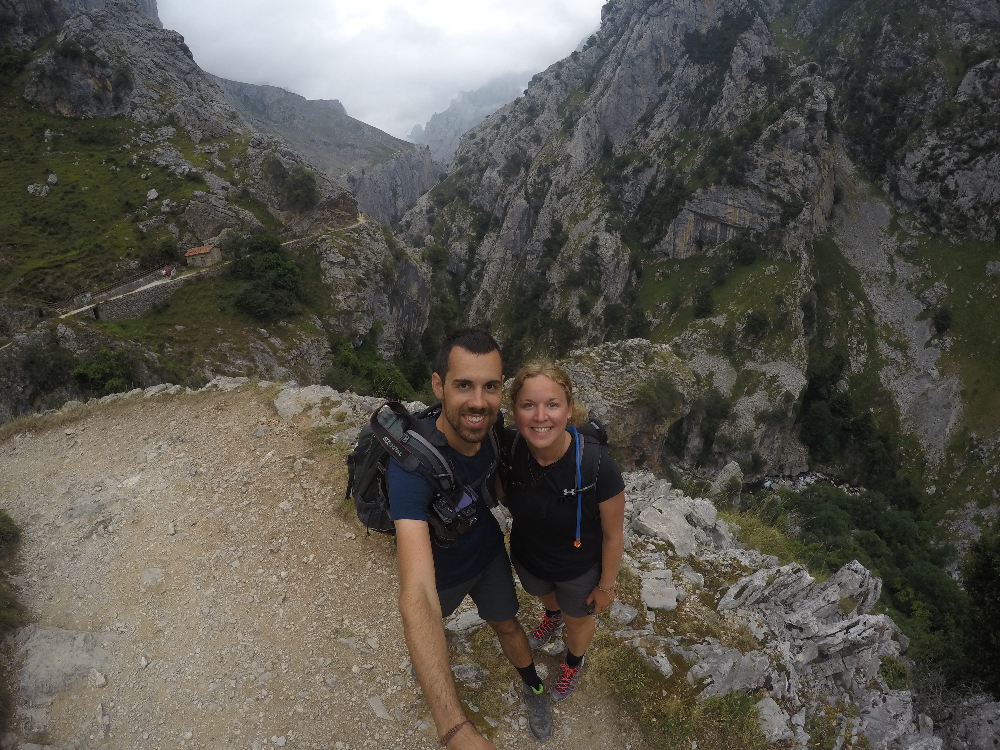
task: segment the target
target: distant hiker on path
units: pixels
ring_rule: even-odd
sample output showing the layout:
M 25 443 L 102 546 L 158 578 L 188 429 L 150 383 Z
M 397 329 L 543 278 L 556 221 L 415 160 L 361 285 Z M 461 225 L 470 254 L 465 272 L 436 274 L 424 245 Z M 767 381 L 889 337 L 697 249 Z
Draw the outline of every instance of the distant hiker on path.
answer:
M 503 381 L 501 358 L 497 343 L 486 331 L 462 330 L 448 336 L 440 347 L 431 385 L 442 406 L 439 416 L 427 418 L 437 428 L 430 441 L 451 464 L 453 472 L 465 490 L 457 509 L 474 508 L 475 521 L 455 528 L 437 511 L 439 494 L 421 467 L 410 473 L 394 460 L 388 465 L 389 504 L 396 531 L 400 586 L 399 605 L 408 649 L 418 679 L 431 710 L 442 744 L 453 750 L 488 750 L 496 746 L 479 734 L 463 712 L 451 670 L 442 618 L 451 615 L 467 595 L 471 596 L 481 616 L 495 632 L 505 655 L 521 676 L 531 732 L 540 740 L 551 734 L 552 714 L 550 703 L 535 668 L 527 637 L 516 617 L 519 607 L 502 532 L 486 501 L 492 498 L 499 457 L 489 436 L 499 413 Z
M 622 557 L 625 500 L 622 473 L 609 454 L 603 429 L 594 423 L 588 425 L 584 410 L 574 401 L 570 376 L 551 362 L 538 362 L 522 367 L 510 385 L 510 397 L 516 428 L 509 428 L 505 503 L 513 516 L 510 544 L 512 562 L 525 591 L 541 599 L 546 611 L 542 621 L 529 636 L 531 648 L 541 648 L 565 624 L 567 649 L 560 673 L 551 689 L 552 700 L 561 702 L 573 692 L 580 676 L 586 651 L 595 635 L 595 615 L 609 608 L 615 597 L 615 584 Z M 594 437 L 588 434 L 595 425 L 599 429 Z

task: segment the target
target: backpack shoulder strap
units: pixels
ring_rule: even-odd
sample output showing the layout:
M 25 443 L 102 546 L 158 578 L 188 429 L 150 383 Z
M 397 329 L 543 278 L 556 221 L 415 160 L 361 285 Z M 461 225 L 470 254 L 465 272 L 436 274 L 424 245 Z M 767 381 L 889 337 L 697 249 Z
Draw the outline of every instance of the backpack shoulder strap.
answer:
M 430 478 L 442 493 L 451 494 L 456 485 L 454 473 L 449 462 L 428 439 L 426 425 L 419 419 L 414 419 L 399 402 L 388 402 L 373 413 L 370 422 L 373 435 L 388 455 L 397 461 L 405 470 L 416 472 L 421 466 L 425 468 Z

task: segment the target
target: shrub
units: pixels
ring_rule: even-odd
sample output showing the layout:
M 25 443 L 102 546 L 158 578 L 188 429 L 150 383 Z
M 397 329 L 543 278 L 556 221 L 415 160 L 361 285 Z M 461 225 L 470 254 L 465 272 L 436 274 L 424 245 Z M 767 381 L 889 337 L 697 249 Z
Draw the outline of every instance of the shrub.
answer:
M 16 50 L 9 45 L 0 46 L 0 86 L 11 81 L 23 70 L 30 58 L 27 52 Z
M 318 203 L 321 196 L 314 173 L 302 165 L 296 165 L 289 171 L 276 156 L 272 155 L 264 160 L 262 167 L 263 173 L 274 182 L 278 192 L 282 198 L 286 207 L 297 212 L 303 212 L 315 207 Z
M 35 345 L 25 349 L 21 356 L 21 367 L 28 379 L 31 388 L 30 397 L 32 399 L 49 394 L 70 384 L 73 370 L 77 363 L 76 357 L 72 353 L 55 343 L 44 347 Z
M 729 275 L 731 269 L 728 263 L 724 261 L 719 261 L 712 269 L 710 273 L 710 278 L 713 284 L 717 286 L 721 286 L 724 285 Z
M 770 327 L 770 320 L 765 312 L 757 310 L 752 310 L 746 317 L 743 328 L 743 332 L 751 341 L 759 341 L 766 333 Z
M 283 184 L 283 193 L 288 204 L 293 210 L 301 212 L 309 210 L 318 204 L 320 197 L 320 192 L 318 188 L 315 175 L 312 171 L 301 165 L 296 165 L 289 173 Z
M 952 321 L 952 313 L 949 307 L 941 306 L 935 312 L 932 321 L 933 326 L 938 335 L 942 335 L 951 329 Z
M 909 672 L 905 664 L 896 658 L 886 655 L 879 656 L 880 664 L 878 672 L 891 690 L 904 690 L 910 685 Z
M 394 400 L 411 399 L 414 394 L 414 389 L 399 368 L 392 364 L 383 362 L 378 356 L 373 339 L 369 338 L 356 350 L 347 340 L 339 339 L 330 340 L 334 355 L 334 364 L 324 374 L 323 384 L 342 391 L 349 390 L 365 395 L 372 395 Z
M 740 265 L 746 266 L 750 266 L 754 264 L 758 257 L 758 249 L 755 243 L 746 235 L 741 235 L 735 241 L 733 249 L 733 256 Z
M 645 408 L 654 422 L 661 422 L 673 416 L 675 412 L 682 403 L 682 397 L 670 377 L 664 373 L 660 373 L 651 381 L 641 383 L 636 390 L 635 402 Z
M 714 301 L 712 297 L 711 288 L 705 284 L 697 288 L 694 293 L 692 298 L 693 312 L 695 318 L 706 318 L 712 315 L 714 308 Z
M 124 348 L 112 351 L 106 348 L 101 348 L 96 357 L 77 366 L 72 373 L 73 379 L 81 389 L 97 396 L 104 396 L 112 393 L 128 391 L 135 387 L 139 380 L 129 350 Z
M 263 233 L 252 238 L 238 240 L 227 248 L 234 256 L 232 274 L 236 277 L 248 281 L 249 285 L 236 298 L 235 303 L 238 309 L 261 321 L 272 321 L 293 314 L 297 311 L 297 301 L 302 295 L 301 272 L 296 263 L 287 257 L 278 238 Z

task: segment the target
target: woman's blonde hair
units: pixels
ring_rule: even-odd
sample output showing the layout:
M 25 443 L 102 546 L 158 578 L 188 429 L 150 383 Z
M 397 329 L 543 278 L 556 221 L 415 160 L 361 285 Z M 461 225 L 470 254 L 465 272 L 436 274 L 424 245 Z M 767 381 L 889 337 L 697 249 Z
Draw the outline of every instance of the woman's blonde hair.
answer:
M 511 407 L 515 409 L 517 396 L 525 381 L 536 376 L 544 375 L 562 387 L 568 402 L 572 407 L 570 418 L 570 424 L 579 425 L 586 421 L 587 415 L 586 409 L 573 397 L 573 387 L 571 378 L 565 370 L 549 360 L 537 360 L 524 365 L 515 376 L 508 390 Z

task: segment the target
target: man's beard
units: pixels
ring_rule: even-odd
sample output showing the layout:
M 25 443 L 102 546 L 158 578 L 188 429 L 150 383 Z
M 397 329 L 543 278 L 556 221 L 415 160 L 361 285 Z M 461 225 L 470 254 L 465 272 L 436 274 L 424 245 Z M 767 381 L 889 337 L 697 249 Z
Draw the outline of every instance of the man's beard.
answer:
M 496 412 L 488 409 L 469 409 L 453 410 L 448 408 L 447 404 L 442 404 L 443 415 L 454 431 L 467 443 L 479 443 L 485 438 L 496 419 Z M 480 428 L 472 428 L 462 421 L 462 416 L 467 415 L 484 415 Z

